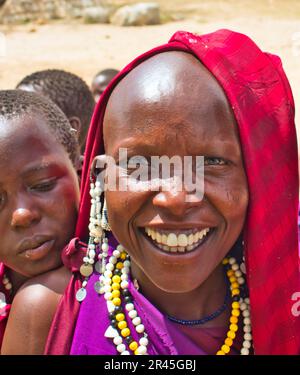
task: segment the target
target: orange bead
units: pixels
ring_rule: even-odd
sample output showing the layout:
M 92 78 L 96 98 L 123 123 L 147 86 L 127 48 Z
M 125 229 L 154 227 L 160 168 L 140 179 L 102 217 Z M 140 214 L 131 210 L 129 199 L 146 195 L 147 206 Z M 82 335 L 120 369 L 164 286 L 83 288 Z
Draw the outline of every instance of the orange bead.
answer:
M 223 265 L 225 265 L 229 263 L 229 262 L 228 258 L 224 258 L 222 262 Z
M 122 252 L 120 255 L 120 259 L 125 260 L 126 258 L 126 252 Z
M 233 283 L 237 281 L 236 277 L 234 276 L 233 276 L 229 277 L 230 284 L 231 283 Z
M 230 338 L 228 336 L 225 340 L 225 344 L 230 347 L 232 346 L 233 342 L 234 341 Z
M 227 272 L 227 276 L 230 277 L 234 275 L 234 271 L 232 270 L 228 270 Z
M 116 268 L 120 270 L 120 268 L 121 270 L 124 266 L 122 262 L 119 262 L 116 264 Z
M 239 295 L 240 293 L 239 289 L 232 289 L 231 294 L 232 292 L 232 296 Z
M 236 332 L 238 330 L 238 326 L 235 324 L 231 324 L 229 328 L 230 330 L 231 331 Z
M 118 324 L 118 328 L 121 330 L 125 329 L 126 327 L 127 329 L 127 322 L 125 321 L 120 321 Z
M 240 305 L 239 302 L 233 302 L 232 304 L 232 308 L 237 309 L 239 309 Z
M 113 290 L 112 293 L 112 298 L 116 298 L 120 297 L 120 291 L 118 290 Z
M 116 316 L 116 320 L 119 322 L 125 320 L 125 315 L 122 313 L 118 313 Z
M 238 318 L 235 316 L 231 316 L 230 319 L 230 323 L 235 324 L 239 323 L 238 322 Z
M 130 335 L 130 331 L 129 328 L 125 328 L 121 330 L 121 335 L 124 337 L 126 337 Z
M 228 337 L 232 339 L 234 339 L 236 336 L 235 332 L 231 331 L 228 331 L 227 336 Z
M 231 315 L 237 317 L 240 315 L 240 311 L 237 309 L 232 309 Z
M 121 281 L 121 279 L 119 275 L 114 275 L 112 278 L 113 283 L 120 283 Z
M 227 354 L 228 352 L 229 354 L 230 348 L 230 347 L 226 345 L 223 345 L 221 348 L 222 351 Z
M 225 355 L 225 353 L 221 350 L 220 350 L 215 354 L 218 355 Z
M 115 306 L 120 306 L 121 304 L 121 299 L 119 298 L 113 298 L 113 300 L 112 301 Z
M 232 288 L 234 289 L 238 289 L 239 287 L 239 286 L 238 282 L 233 282 L 231 285 Z
M 113 291 L 114 290 L 119 290 L 120 288 L 120 284 L 118 283 L 113 283 L 111 287 Z
M 135 341 L 134 341 L 130 343 L 129 346 L 130 350 L 135 351 L 138 347 L 138 343 Z

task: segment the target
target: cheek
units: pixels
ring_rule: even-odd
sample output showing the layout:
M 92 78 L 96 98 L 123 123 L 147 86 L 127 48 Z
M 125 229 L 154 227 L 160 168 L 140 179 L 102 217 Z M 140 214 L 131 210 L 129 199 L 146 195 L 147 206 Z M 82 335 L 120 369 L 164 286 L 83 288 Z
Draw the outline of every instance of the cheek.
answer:
M 108 214 L 109 223 L 111 227 L 113 232 L 118 240 L 125 246 L 128 239 L 128 231 L 130 231 L 134 224 L 134 220 L 137 214 L 141 208 L 147 201 L 148 195 L 150 193 L 134 193 L 117 191 L 117 192 L 108 191 L 105 195 L 107 204 Z
M 206 194 L 208 198 L 212 204 L 218 211 L 229 225 L 231 221 L 234 223 L 239 222 L 243 223 L 244 219 L 246 215 L 248 203 L 248 190 L 246 177 L 244 173 L 238 173 L 240 174 L 233 175 L 228 178 L 220 179 L 211 183 L 206 184 L 205 188 Z
M 74 182 L 73 179 L 67 179 L 62 181 L 58 187 L 48 196 L 47 203 L 47 211 L 57 222 L 64 230 L 69 227 L 74 225 L 76 218 L 79 205 L 79 194 L 78 183 Z

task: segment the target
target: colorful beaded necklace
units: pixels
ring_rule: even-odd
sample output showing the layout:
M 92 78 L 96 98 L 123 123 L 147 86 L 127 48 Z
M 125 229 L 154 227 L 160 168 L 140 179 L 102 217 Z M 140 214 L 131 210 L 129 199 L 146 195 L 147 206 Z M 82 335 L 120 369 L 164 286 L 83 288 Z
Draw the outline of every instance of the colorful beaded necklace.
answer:
M 130 259 L 122 245 L 118 245 L 109 258 L 109 260 L 105 267 L 104 274 L 100 275 L 99 282 L 95 283 L 95 288 L 98 293 L 103 294 L 107 304 L 110 321 L 110 325 L 106 331 L 105 336 L 112 339 L 118 353 L 122 355 L 143 355 L 147 354 L 148 338 L 145 328 L 135 308 L 133 299 L 128 288 L 128 279 L 130 271 Z M 243 342 L 240 354 L 245 355 L 249 355 L 252 344 L 249 298 L 243 298 L 241 295 L 241 287 L 245 282 L 238 264 L 234 257 L 223 259 L 223 264 L 230 283 L 231 299 L 232 297 L 230 323 L 228 331 L 220 350 L 217 351 L 216 355 L 224 355 L 229 354 L 238 330 L 238 325 L 239 317 L 242 313 L 243 319 Z M 127 312 L 136 331 L 140 336 L 138 341 L 134 340 L 131 333 L 122 304 Z M 124 304 L 122 303 L 123 298 Z

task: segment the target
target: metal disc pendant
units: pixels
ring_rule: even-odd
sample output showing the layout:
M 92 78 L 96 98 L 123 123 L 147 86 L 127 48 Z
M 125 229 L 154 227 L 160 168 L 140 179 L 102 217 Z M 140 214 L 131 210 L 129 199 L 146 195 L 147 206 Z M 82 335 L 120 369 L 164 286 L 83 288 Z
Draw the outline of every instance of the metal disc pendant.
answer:
M 98 261 L 97 261 L 94 266 L 96 271 L 96 272 L 100 274 L 101 272 L 102 267 L 102 263 Z
M 90 264 L 84 264 L 80 267 L 80 271 L 81 275 L 85 276 L 86 277 L 90 276 L 93 272 L 93 266 Z
M 76 299 L 78 302 L 82 302 L 86 297 L 87 293 L 85 288 L 81 288 L 77 291 L 76 295 Z
M 100 294 L 101 292 L 102 285 L 101 285 L 100 281 L 96 281 L 98 282 L 95 282 L 94 287 L 95 291 Z

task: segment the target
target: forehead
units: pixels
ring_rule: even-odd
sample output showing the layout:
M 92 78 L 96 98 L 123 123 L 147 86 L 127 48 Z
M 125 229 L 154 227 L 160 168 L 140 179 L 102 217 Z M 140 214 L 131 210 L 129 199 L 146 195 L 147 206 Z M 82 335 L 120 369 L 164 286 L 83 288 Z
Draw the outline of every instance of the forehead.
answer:
M 180 131 L 181 135 L 196 133 L 203 138 L 203 133 L 218 137 L 236 136 L 236 129 L 234 125 L 234 119 L 227 99 L 221 87 L 209 71 L 193 55 L 183 52 L 174 51 L 160 54 L 148 59 L 130 72 L 117 86 L 109 99 L 104 118 L 104 134 L 105 144 L 123 138 L 125 133 L 128 135 L 142 132 L 150 134 L 158 126 L 162 132 L 173 127 Z
M 0 120 L 0 165 L 6 165 L 6 168 L 13 164 L 17 167 L 15 164 L 24 164 L 26 160 L 32 159 L 32 160 L 41 158 L 46 155 L 53 154 L 61 155 L 64 150 L 62 146 L 57 141 L 55 137 L 51 132 L 45 119 L 41 115 L 35 114 L 24 115 L 7 120 L 2 117 Z

